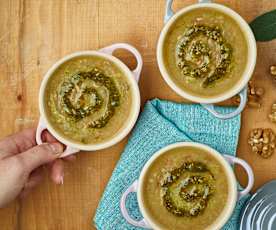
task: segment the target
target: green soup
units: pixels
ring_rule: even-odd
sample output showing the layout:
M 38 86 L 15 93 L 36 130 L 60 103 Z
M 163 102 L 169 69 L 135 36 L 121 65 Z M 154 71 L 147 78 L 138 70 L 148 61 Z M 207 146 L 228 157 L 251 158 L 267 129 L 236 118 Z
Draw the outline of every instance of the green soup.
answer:
M 240 81 L 247 64 L 248 56 L 248 51 L 247 42 L 244 34 L 237 23 L 231 18 L 218 10 L 207 8 L 195 9 L 178 18 L 171 26 L 164 40 L 163 53 L 163 59 L 167 70 L 171 78 L 174 82 L 179 87 L 193 95 L 208 98 L 219 96 L 235 86 Z
M 129 117 L 132 105 L 132 98 L 131 87 L 125 74 L 117 65 L 107 59 L 97 56 L 83 56 L 72 59 L 66 62 L 55 71 L 50 78 L 47 84 L 45 92 L 45 100 L 46 114 L 50 123 L 58 133 L 74 142 L 84 144 L 95 144 L 107 141 L 116 135 L 124 125 Z
M 206 151 L 195 147 L 178 147 L 167 152 L 159 156 L 151 165 L 146 172 L 142 186 L 142 199 L 146 211 L 159 228 L 169 230 L 194 229 L 194 230 L 205 229 L 209 226 L 216 220 L 223 210 L 228 198 L 229 188 L 227 176 L 220 162 Z

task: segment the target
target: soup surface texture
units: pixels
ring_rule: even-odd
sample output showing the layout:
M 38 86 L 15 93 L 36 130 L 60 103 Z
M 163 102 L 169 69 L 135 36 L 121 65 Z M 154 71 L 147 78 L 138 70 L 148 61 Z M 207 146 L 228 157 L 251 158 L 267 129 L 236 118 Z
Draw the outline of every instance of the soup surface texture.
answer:
M 237 23 L 227 15 L 217 10 L 205 8 L 195 9 L 179 17 L 171 26 L 164 40 L 163 53 L 163 58 L 167 72 L 174 83 L 182 89 L 193 95 L 207 98 L 211 98 L 220 95 L 233 88 L 240 81 L 247 64 L 248 56 L 248 51 L 247 42 L 244 34 Z
M 228 198 L 229 188 L 227 176 L 221 163 L 213 156 L 204 150 L 196 147 L 180 147 L 170 150 L 156 158 L 146 172 L 142 186 L 142 199 L 147 213 L 160 229 L 172 230 L 191 229 L 197 230 L 201 229 L 205 229 L 215 221 L 223 210 Z
M 47 118 L 56 131 L 66 138 L 74 142 L 84 144 L 97 144 L 111 139 L 123 127 L 130 115 L 132 104 L 132 98 L 131 87 L 125 74 L 117 65 L 109 60 L 99 56 L 83 56 L 69 60 L 59 67 L 51 76 L 47 84 L 45 92 L 45 103 Z

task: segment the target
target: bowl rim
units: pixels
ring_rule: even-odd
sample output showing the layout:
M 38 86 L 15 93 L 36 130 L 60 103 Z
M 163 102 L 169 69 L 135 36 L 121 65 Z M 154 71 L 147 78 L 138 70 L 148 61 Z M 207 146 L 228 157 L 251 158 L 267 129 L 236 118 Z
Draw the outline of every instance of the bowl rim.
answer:
M 204 150 L 217 159 L 221 164 L 225 170 L 229 183 L 229 187 L 228 191 L 229 195 L 225 206 L 221 213 L 215 221 L 205 229 L 209 230 L 220 229 L 228 220 L 231 216 L 234 210 L 238 198 L 237 181 L 233 170 L 230 165 L 227 161 L 222 155 L 222 154 L 217 151 L 209 146 L 201 143 L 195 142 L 175 142 L 177 143 L 170 144 L 162 148 L 153 154 L 151 158 L 147 161 L 142 170 L 139 177 L 138 183 L 137 196 L 139 208 L 143 217 L 144 217 L 146 221 L 149 225 L 153 227 L 153 229 L 161 230 L 160 226 L 151 219 L 148 213 L 143 204 L 142 191 L 143 191 L 144 179 L 147 171 L 152 164 L 160 155 L 164 154 L 168 151 L 176 148 L 183 147 L 192 147 L 199 148 Z
M 173 90 L 182 97 L 194 102 L 207 104 L 221 102 L 230 98 L 236 95 L 240 92 L 245 88 L 253 73 L 255 68 L 257 56 L 257 47 L 255 38 L 253 33 L 248 24 L 240 15 L 230 8 L 220 4 L 214 3 L 198 3 L 183 8 L 174 14 L 165 25 L 162 30 L 159 37 L 157 45 L 157 60 L 158 66 L 162 76 L 165 81 L 170 87 Z M 230 17 L 237 23 L 244 34 L 247 43 L 248 49 L 248 54 L 247 52 L 248 59 L 243 75 L 237 83 L 233 87 L 221 94 L 210 97 L 205 97 L 194 94 L 187 91 L 183 89 L 179 86 L 170 78 L 169 73 L 166 68 L 163 59 L 163 45 L 167 34 L 169 30 L 173 24 L 178 18 L 191 11 L 200 8 L 208 8 L 217 10 L 222 12 Z
M 104 53 L 100 51 L 92 50 L 86 50 L 74 52 L 63 57 L 54 63 L 48 70 L 44 76 L 41 83 L 39 91 L 39 108 L 40 114 L 44 121 L 49 132 L 58 140 L 62 143 L 66 145 L 80 150 L 89 151 L 93 151 L 107 148 L 116 144 L 122 140 L 131 130 L 134 126 L 138 118 L 140 107 L 141 100 L 140 97 L 140 93 L 138 85 L 131 70 L 118 58 L 109 54 Z M 44 99 L 45 91 L 48 82 L 53 73 L 57 70 L 60 66 L 68 61 L 81 56 L 98 56 L 106 59 L 116 64 L 123 72 L 127 78 L 131 86 L 132 90 L 132 108 L 128 119 L 126 124 L 120 129 L 114 137 L 100 143 L 94 144 L 83 144 L 77 143 L 69 139 L 64 136 L 53 127 L 49 121 L 46 115 Z

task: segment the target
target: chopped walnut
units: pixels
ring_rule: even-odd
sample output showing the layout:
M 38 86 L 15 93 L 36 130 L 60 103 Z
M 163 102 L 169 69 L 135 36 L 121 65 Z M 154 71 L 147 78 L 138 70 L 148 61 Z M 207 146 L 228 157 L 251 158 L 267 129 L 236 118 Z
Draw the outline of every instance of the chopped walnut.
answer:
M 276 65 L 272 65 L 271 67 L 270 65 L 270 71 L 271 75 L 275 76 L 276 78 Z
M 276 65 L 272 65 L 271 67 L 270 65 L 270 73 L 276 82 Z
M 276 104 L 275 102 L 272 106 L 271 114 L 269 114 L 269 117 L 271 121 L 272 122 L 276 123 Z
M 250 107 L 256 108 L 260 108 L 261 107 L 262 97 L 264 93 L 264 89 L 262 87 L 258 87 L 254 86 L 252 81 L 249 81 L 248 88 L 248 93 L 247 91 L 248 97 L 247 105 Z M 235 104 L 239 104 L 240 102 L 240 97 L 236 96 L 238 97 L 235 97 Z
M 275 144 L 276 137 L 274 133 L 271 129 L 266 129 L 258 128 L 251 131 L 249 136 L 248 143 L 251 147 L 253 152 L 259 154 L 261 157 L 266 158 L 270 157 L 274 152 L 275 148 Z

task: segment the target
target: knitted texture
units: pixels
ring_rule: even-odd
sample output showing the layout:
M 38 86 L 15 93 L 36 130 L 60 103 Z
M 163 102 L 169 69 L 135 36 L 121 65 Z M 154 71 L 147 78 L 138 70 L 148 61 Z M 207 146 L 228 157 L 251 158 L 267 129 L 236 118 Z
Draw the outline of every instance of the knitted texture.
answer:
M 221 120 L 214 117 L 200 105 L 193 105 L 181 104 L 155 99 L 146 104 L 126 147 L 120 158 L 101 199 L 94 218 L 94 223 L 98 230 L 135 230 L 139 229 L 128 224 L 121 214 L 119 205 L 122 194 L 138 177 L 144 165 L 154 153 L 163 147 L 176 142 L 187 141 L 192 141 L 206 144 L 220 152 L 232 155 L 236 155 L 236 149 L 238 141 L 240 126 L 240 116 L 227 120 Z M 222 230 L 234 230 L 238 229 L 238 219 L 240 210 L 247 198 L 244 198 L 239 201 L 231 218 Z M 136 219 L 141 219 L 142 217 L 139 211 L 136 194 L 132 193 L 128 197 L 126 206 L 129 211 L 130 215 Z M 223 113 L 229 113 L 234 108 L 224 107 L 216 107 L 216 110 Z

